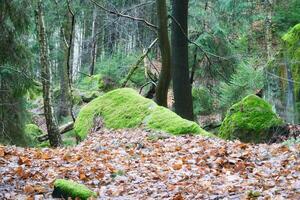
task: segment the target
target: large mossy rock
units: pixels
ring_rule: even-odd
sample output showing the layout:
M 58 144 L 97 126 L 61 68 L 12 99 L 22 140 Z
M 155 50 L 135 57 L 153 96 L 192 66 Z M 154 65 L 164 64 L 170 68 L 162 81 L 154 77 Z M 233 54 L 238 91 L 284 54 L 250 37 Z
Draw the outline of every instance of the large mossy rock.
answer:
M 233 105 L 229 110 L 223 122 L 219 131 L 219 134 L 221 138 L 232 140 L 237 139 L 241 140 L 243 142 L 259 143 L 268 141 L 272 136 L 271 128 L 278 127 L 283 125 L 283 121 L 272 111 L 271 105 L 262 99 L 255 95 L 249 95 L 239 102 Z
M 54 182 L 54 190 L 52 194 L 53 197 L 56 198 L 73 199 L 77 199 L 86 200 L 92 197 L 96 197 L 96 193 L 92 191 L 84 185 L 76 183 L 70 180 L 58 179 Z
M 84 139 L 93 127 L 95 118 L 99 117 L 103 120 L 105 127 L 114 129 L 129 128 L 133 128 L 142 126 L 147 129 L 157 130 L 173 134 L 182 134 L 191 133 L 207 135 L 211 135 L 194 122 L 183 119 L 168 109 L 157 105 L 156 103 L 149 99 L 147 99 L 138 94 L 135 90 L 128 88 L 124 88 L 122 89 L 117 89 L 107 93 L 106 94 L 95 99 L 83 107 L 80 111 L 74 125 L 75 132 L 80 139 Z

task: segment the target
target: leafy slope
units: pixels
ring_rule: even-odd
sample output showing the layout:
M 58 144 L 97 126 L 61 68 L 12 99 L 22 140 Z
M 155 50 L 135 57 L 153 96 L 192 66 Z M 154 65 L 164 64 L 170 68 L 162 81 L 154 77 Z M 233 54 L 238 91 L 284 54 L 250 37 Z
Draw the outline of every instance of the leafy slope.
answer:
M 300 146 L 289 149 L 278 144 L 268 145 L 263 144 L 257 145 L 251 145 L 238 142 L 228 142 L 215 138 L 208 138 L 201 136 L 178 136 L 160 135 L 138 130 L 109 131 L 103 130 L 100 132 L 91 134 L 86 140 L 76 147 L 72 148 L 50 149 L 27 149 L 8 146 L 0 146 L 0 199 L 6 198 L 13 199 L 31 197 L 49 198 L 53 188 L 53 181 L 57 178 L 67 178 L 79 183 L 83 183 L 97 193 L 99 199 L 109 199 L 115 197 L 121 197 L 125 199 L 223 199 L 227 197 L 231 199 L 244 199 L 257 196 L 267 199 L 300 199 L 300 178 L 299 155 Z

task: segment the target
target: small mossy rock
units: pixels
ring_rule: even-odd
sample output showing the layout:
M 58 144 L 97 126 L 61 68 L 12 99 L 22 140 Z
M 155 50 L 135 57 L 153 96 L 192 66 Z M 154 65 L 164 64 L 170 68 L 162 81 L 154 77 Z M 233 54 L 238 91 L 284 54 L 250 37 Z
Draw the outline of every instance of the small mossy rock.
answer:
M 67 199 L 71 198 L 74 199 L 78 199 L 85 200 L 91 197 L 96 197 L 96 193 L 91 190 L 85 186 L 86 185 L 76 183 L 70 180 L 58 179 L 54 182 L 54 190 L 52 194 L 53 197 L 56 198 L 62 198 Z
M 171 111 L 163 107 L 159 106 L 151 100 L 143 97 L 134 90 L 129 88 L 124 88 L 122 89 L 117 89 L 107 93 L 106 94 L 95 99 L 83 107 L 80 111 L 74 125 L 75 132 L 80 139 L 84 139 L 94 125 L 94 119 L 98 117 L 102 118 L 106 127 L 115 129 L 128 128 L 134 128 L 143 125 L 146 129 L 157 130 L 174 134 L 196 133 L 206 135 L 212 135 L 202 129 L 194 122 L 183 119 Z
M 258 143 L 268 141 L 272 136 L 269 130 L 274 127 L 277 127 L 283 125 L 283 121 L 272 111 L 271 105 L 262 99 L 255 95 L 249 95 L 239 102 L 235 104 L 229 109 L 225 118 L 220 128 L 219 134 L 221 138 L 231 140 L 238 139 L 243 142 Z

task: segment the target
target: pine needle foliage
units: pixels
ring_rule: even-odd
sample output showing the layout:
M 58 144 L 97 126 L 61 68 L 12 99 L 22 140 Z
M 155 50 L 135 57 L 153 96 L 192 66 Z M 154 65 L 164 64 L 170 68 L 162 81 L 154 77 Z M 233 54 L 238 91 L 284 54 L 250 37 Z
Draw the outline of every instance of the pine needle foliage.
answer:
M 239 101 L 244 97 L 251 94 L 255 94 L 256 92 L 262 88 L 263 88 L 264 82 L 263 70 L 259 69 L 256 69 L 244 63 L 239 65 L 235 73 L 232 75 L 229 83 L 224 83 L 226 82 L 221 83 L 221 87 L 220 91 L 221 93 L 220 98 L 220 102 L 221 108 L 226 109 L 228 108 L 235 103 Z

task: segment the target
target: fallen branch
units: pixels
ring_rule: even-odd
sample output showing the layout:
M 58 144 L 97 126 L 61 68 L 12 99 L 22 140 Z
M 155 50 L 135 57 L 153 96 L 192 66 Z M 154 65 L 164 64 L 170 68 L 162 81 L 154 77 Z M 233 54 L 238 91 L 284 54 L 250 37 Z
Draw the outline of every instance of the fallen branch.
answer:
M 156 38 L 150 45 L 147 49 L 146 52 L 145 51 L 136 63 L 130 70 L 123 83 L 122 82 L 122 87 L 126 87 L 127 82 L 129 81 L 131 77 L 134 73 L 136 69 L 137 69 L 139 65 L 144 59 L 148 54 L 149 53 L 151 49 L 155 44 L 158 40 L 158 38 Z
M 74 122 L 68 122 L 68 123 L 63 125 L 59 127 L 59 132 L 61 135 L 67 132 L 68 132 L 74 128 Z M 37 138 L 39 142 L 41 142 L 45 141 L 49 139 L 48 136 L 48 134 L 43 134 L 45 135 L 42 135 Z

